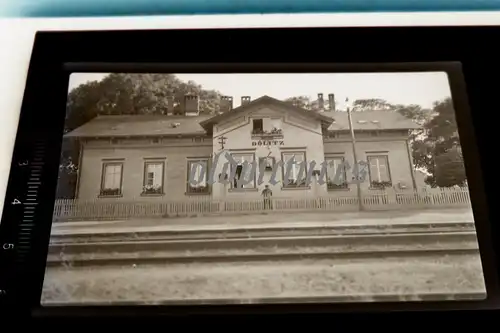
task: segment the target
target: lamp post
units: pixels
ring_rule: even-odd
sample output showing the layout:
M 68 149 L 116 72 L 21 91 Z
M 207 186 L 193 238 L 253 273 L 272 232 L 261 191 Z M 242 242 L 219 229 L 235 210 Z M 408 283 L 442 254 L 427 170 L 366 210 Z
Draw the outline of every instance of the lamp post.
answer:
M 363 206 L 361 188 L 359 173 L 360 173 L 357 155 L 355 137 L 353 125 L 351 112 L 352 112 L 351 108 L 349 104 L 349 100 L 347 97 L 345 101 L 348 117 L 349 127 L 350 131 L 352 146 L 353 156 L 354 168 L 354 172 L 356 179 L 357 194 L 359 210 L 361 211 L 363 210 Z

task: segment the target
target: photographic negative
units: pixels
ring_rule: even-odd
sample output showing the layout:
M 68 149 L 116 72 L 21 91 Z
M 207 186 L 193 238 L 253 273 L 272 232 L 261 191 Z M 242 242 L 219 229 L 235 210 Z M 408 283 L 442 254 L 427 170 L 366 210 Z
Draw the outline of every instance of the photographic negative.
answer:
M 484 299 L 486 294 L 455 110 L 446 72 L 393 72 L 381 73 L 149 74 L 106 73 L 73 73 L 70 80 L 66 120 L 42 304 L 147 304 L 208 303 L 329 302 L 412 301 L 466 299 Z

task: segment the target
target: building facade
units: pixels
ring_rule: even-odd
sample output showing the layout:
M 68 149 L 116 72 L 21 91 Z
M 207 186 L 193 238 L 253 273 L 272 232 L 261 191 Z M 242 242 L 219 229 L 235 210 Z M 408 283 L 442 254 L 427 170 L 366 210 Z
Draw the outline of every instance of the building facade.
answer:
M 114 200 L 154 200 L 177 201 L 196 196 L 225 200 L 260 198 L 265 185 L 269 185 L 274 197 L 289 198 L 356 195 L 356 186 L 353 182 L 354 157 L 347 113 L 334 110 L 333 103 L 329 103 L 332 109 L 321 112 L 308 111 L 267 96 L 251 101 L 249 97 L 243 97 L 241 106 L 233 109 L 231 97 L 223 97 L 220 114 L 215 116 L 199 115 L 197 96 L 186 96 L 183 112 L 169 112 L 165 115 L 112 116 L 98 116 L 65 136 L 78 140 L 81 144 L 77 187 L 75 197 L 83 200 L 99 198 Z M 409 130 L 417 128 L 416 124 L 398 113 L 389 111 L 352 112 L 358 162 L 366 162 L 365 178 L 360 186 L 365 192 L 386 187 L 417 188 L 408 139 Z M 255 172 L 244 165 L 255 161 L 257 165 Z M 313 175 L 309 184 L 304 181 L 308 173 Z M 206 180 L 219 178 L 223 180 L 211 184 Z M 238 184 L 237 179 L 245 180 L 244 184 Z M 317 181 L 322 175 L 325 182 Z M 226 153 L 234 160 L 228 161 Z M 323 170 L 322 162 L 328 162 Z M 197 180 L 192 184 L 189 179 Z M 287 184 L 282 180 L 288 178 Z

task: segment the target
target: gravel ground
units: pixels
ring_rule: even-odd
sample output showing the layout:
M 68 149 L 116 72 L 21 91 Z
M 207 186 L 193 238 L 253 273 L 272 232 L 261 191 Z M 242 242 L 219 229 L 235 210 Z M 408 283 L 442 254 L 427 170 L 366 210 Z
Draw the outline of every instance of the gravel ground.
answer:
M 112 301 L 152 302 L 174 300 L 241 299 L 272 297 L 305 297 L 355 295 L 370 296 L 389 294 L 397 294 L 404 297 L 426 293 L 442 293 L 486 292 L 479 255 L 464 256 L 445 256 L 441 258 L 416 258 L 405 260 L 390 258 L 374 260 L 348 261 L 322 260 L 307 260 L 292 262 L 274 262 L 223 264 L 181 264 L 127 267 L 63 268 L 51 268 L 47 271 L 43 289 L 42 302 L 46 304 L 57 302 L 86 303 L 106 303 Z

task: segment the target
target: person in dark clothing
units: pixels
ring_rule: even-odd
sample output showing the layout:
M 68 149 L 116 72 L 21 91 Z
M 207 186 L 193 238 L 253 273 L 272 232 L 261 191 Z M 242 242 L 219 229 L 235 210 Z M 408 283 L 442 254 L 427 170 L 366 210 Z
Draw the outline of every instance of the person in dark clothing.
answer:
M 261 194 L 262 194 L 264 201 L 264 209 L 272 209 L 272 204 L 271 199 L 272 195 L 272 191 L 269 187 L 269 185 L 265 185 L 265 189 L 263 190 Z

